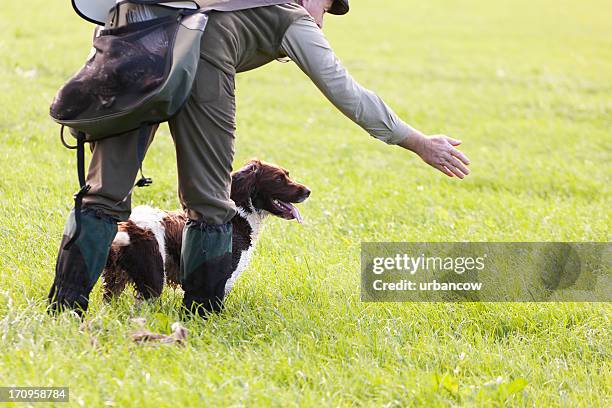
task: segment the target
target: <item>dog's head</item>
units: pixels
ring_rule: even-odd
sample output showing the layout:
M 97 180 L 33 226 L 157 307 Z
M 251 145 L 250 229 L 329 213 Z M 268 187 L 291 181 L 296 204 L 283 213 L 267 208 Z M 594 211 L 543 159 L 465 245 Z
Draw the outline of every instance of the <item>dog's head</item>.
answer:
M 305 201 L 310 196 L 310 191 L 307 187 L 292 180 L 288 171 L 275 165 L 257 160 L 251 160 L 242 168 L 232 175 L 231 197 L 238 207 L 252 208 L 256 211 L 266 211 L 274 215 L 288 220 L 295 219 L 301 222 L 301 217 L 297 209 L 293 204 Z

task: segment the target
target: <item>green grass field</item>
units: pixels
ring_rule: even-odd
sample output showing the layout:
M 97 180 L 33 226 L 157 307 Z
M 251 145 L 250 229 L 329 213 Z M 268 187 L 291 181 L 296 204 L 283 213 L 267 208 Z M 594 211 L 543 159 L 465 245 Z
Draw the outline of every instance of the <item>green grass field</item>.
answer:
M 369 304 L 360 302 L 359 251 L 361 241 L 609 241 L 611 237 L 612 65 L 612 10 L 609 1 L 498 0 L 356 1 L 348 17 L 326 17 L 326 34 L 340 57 L 361 84 L 378 92 L 407 122 L 427 133 L 443 133 L 461 139 L 473 172 L 464 182 L 443 176 L 406 151 L 375 141 L 336 111 L 294 65 L 275 63 L 238 77 L 238 114 L 236 168 L 252 156 L 282 165 L 314 191 L 311 199 L 301 206 L 304 226 L 270 218 L 254 260 L 229 297 L 226 312 L 207 321 L 188 321 L 189 338 L 186 347 L 137 345 L 129 339 L 134 317 L 146 317 L 148 328 L 166 333 L 179 316 L 180 294 L 167 290 L 160 302 L 138 306 L 128 293 L 113 305 L 104 305 L 97 286 L 85 324 L 67 314 L 52 320 L 44 312 L 63 224 L 77 186 L 74 155 L 59 144 L 58 127 L 47 115 L 49 103 L 59 86 L 80 67 L 88 54 L 92 27 L 74 14 L 68 2 L 34 0 L 26 3 L 4 1 L 0 9 L 0 292 L 0 386 L 69 386 L 72 406 L 550 406 L 612 406 L 610 305 L 557 303 L 523 304 Z M 164 125 L 144 163 L 155 185 L 135 192 L 134 203 L 177 209 L 175 159 L 171 138 Z

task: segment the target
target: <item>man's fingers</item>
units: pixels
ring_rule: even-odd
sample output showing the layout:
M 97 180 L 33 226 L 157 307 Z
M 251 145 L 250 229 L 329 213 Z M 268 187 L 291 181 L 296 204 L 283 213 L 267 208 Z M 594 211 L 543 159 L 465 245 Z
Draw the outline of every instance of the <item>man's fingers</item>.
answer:
M 443 173 L 450 177 L 454 177 L 454 175 L 446 166 L 442 165 L 434 165 L 434 167 Z
M 464 179 L 465 175 L 469 173 L 469 171 L 466 167 L 466 172 L 463 172 L 460 168 L 456 167 L 454 163 L 449 160 L 444 163 L 436 166 L 433 166 L 445 174 L 450 177 L 457 177 L 460 179 Z M 461 164 L 458 160 L 454 159 L 460 166 Z
M 450 160 L 449 160 L 451 164 L 462 172 L 463 174 L 468 175 L 470 172 L 468 168 L 456 158 L 453 156 L 451 156 Z
M 466 165 L 470 165 L 470 161 L 468 157 L 457 149 L 452 149 L 451 152 L 452 156 L 456 157 L 460 160 Z
M 446 139 L 451 145 L 456 146 L 460 145 L 462 142 L 459 140 L 448 137 L 446 137 Z
M 449 164 L 444 167 L 446 167 L 457 177 L 462 180 L 465 176 L 460 170 L 450 164 Z

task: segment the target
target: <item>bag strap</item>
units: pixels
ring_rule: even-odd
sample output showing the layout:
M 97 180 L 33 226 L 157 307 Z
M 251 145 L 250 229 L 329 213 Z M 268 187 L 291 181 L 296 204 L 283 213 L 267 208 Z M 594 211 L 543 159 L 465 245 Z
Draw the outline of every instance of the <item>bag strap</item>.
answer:
M 144 176 L 142 168 L 142 164 L 144 160 L 145 152 L 149 139 L 151 135 L 152 127 L 151 125 L 144 125 L 139 128 L 139 132 L 137 144 L 137 159 L 139 166 L 140 178 L 121 201 L 117 202 L 116 205 L 118 205 L 126 201 L 133 191 L 135 187 L 147 187 L 153 183 L 152 179 Z
M 152 179 L 144 176 L 142 168 L 142 164 L 144 160 L 145 152 L 149 139 L 152 130 L 152 126 L 140 126 L 139 133 L 137 145 L 137 151 L 139 167 L 140 174 L 141 178 L 136 182 L 135 186 L 142 187 L 147 187 L 153 183 Z
M 63 248 L 67 251 L 79 237 L 81 230 L 81 223 L 82 205 L 83 197 L 88 193 L 91 188 L 91 185 L 86 184 L 85 171 L 85 157 L 84 147 L 86 138 L 86 134 L 82 132 L 78 132 L 76 136 L 77 142 L 76 148 L 77 152 L 77 169 L 80 189 L 74 196 L 75 232 L 71 238 Z M 64 142 L 63 135 L 63 126 L 62 129 L 62 142 Z

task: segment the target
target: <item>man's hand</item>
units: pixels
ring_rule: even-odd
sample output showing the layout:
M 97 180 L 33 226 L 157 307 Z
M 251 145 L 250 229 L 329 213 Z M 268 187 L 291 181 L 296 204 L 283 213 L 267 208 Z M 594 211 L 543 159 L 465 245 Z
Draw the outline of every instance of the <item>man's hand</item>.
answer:
M 419 155 L 423 161 L 450 177 L 456 176 L 461 179 L 470 173 L 468 166 L 471 162 L 465 155 L 455 148 L 462 142 L 443 135 L 438 135 L 427 137 L 419 132 L 415 132 L 404 139 L 399 145 L 404 148 L 412 151 Z

